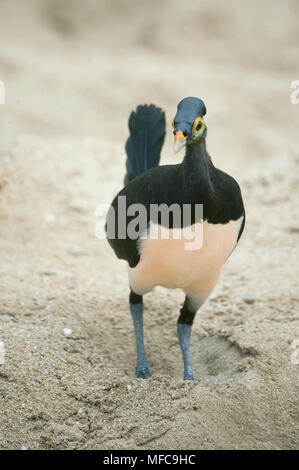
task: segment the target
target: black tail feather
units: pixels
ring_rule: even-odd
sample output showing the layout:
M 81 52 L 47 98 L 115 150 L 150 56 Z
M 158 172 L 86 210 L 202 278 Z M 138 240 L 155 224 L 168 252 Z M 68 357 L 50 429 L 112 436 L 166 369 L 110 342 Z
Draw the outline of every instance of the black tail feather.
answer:
M 126 167 L 127 171 L 125 179 L 126 184 L 140 174 L 150 169 L 159 165 L 160 158 L 160 154 L 164 141 L 166 132 L 165 113 L 159 108 L 151 104 L 152 105 L 139 105 L 136 110 L 132 112 L 129 118 L 129 124 L 130 136 L 127 141 L 125 148 L 127 155 Z

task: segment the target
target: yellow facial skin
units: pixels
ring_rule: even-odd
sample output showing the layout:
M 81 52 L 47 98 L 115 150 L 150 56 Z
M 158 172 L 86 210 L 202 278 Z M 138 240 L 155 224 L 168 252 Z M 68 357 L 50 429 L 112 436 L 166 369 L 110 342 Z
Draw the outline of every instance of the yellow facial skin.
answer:
M 206 128 L 206 125 L 204 121 L 201 117 L 197 117 L 194 122 L 193 124 L 192 131 L 194 138 L 195 139 L 201 138 L 205 132 Z
M 191 143 L 196 141 L 200 139 L 205 135 L 206 129 L 206 125 L 203 119 L 199 116 L 195 120 L 192 127 L 192 135 L 189 142 Z M 186 138 L 183 134 L 180 130 L 176 132 L 175 137 L 175 148 L 174 150 L 176 154 L 181 148 L 183 148 L 186 144 Z M 173 128 L 175 127 L 174 124 L 174 120 L 173 118 L 172 123 Z
M 202 135 L 204 130 L 206 126 L 204 121 L 201 117 L 197 117 L 194 122 L 192 128 L 193 135 L 197 137 L 198 136 Z M 174 129 L 174 119 L 172 119 L 172 126 Z M 201 125 L 199 129 L 197 131 L 197 128 L 199 124 Z

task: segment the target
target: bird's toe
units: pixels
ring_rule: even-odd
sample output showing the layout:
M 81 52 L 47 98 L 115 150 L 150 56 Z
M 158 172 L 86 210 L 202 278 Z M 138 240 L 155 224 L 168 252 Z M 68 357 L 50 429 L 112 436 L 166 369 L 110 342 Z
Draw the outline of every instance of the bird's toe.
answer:
M 192 373 L 185 373 L 184 376 L 184 380 L 194 381 L 195 380 Z
M 145 367 L 140 367 L 142 368 L 136 368 L 136 378 L 141 378 L 146 379 L 150 377 L 151 375 L 149 369 Z

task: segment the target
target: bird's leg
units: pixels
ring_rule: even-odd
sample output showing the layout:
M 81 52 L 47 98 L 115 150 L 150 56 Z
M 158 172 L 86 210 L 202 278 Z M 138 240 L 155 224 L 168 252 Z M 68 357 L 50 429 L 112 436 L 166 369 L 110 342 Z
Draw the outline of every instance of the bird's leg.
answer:
M 184 380 L 194 380 L 191 363 L 190 348 L 190 342 L 191 330 L 194 317 L 196 313 L 192 307 L 188 297 L 186 297 L 185 301 L 180 313 L 177 324 L 177 333 L 182 353 L 184 365 Z
M 150 377 L 150 373 L 148 365 L 144 348 L 143 327 L 143 307 L 142 296 L 136 294 L 131 290 L 129 299 L 130 301 L 130 309 L 133 319 L 136 340 L 137 354 L 136 377 L 145 379 Z

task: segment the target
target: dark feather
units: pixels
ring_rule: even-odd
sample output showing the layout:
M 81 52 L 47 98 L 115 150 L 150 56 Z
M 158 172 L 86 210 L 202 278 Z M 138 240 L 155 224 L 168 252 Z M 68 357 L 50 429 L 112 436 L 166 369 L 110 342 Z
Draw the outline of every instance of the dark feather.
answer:
M 136 110 L 132 112 L 129 118 L 129 124 L 130 136 L 127 141 L 125 147 L 127 155 L 127 159 L 126 164 L 127 172 L 125 184 L 144 172 L 159 165 L 161 151 L 165 137 L 165 114 L 162 109 L 151 104 L 152 105 L 139 105 Z

